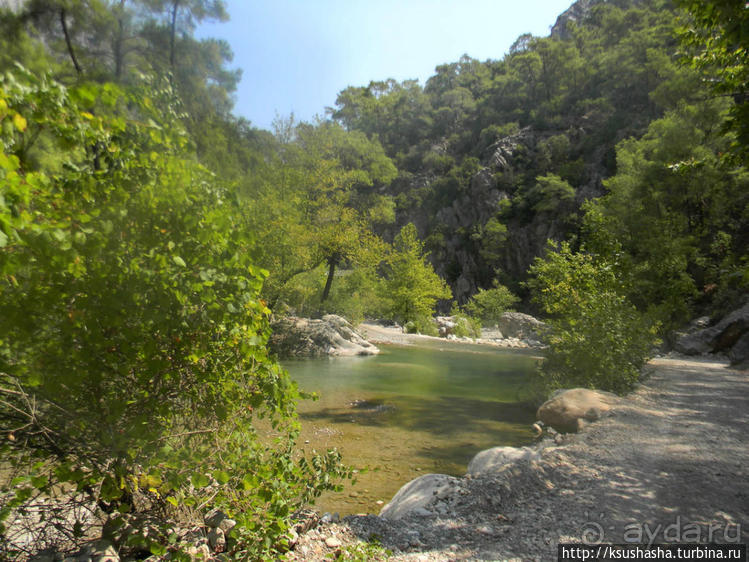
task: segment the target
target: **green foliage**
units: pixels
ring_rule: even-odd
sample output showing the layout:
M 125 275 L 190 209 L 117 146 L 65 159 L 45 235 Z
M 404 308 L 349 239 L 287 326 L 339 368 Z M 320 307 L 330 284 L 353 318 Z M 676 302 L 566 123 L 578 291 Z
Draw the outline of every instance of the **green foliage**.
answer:
M 50 79 L 21 74 L 4 76 L 0 85 L 0 116 L 3 152 L 0 156 L 0 406 L 3 454 L 23 476 L 10 484 L 10 509 L 39 494 L 62 496 L 72 489 L 105 507 L 114 526 L 125 514 L 149 505 L 155 514 L 220 506 L 238 521 L 235 548 L 241 556 L 254 558 L 278 551 L 290 514 L 347 474 L 336 452 L 305 458 L 296 451 L 295 401 L 301 396 L 287 374 L 267 357 L 268 309 L 259 296 L 266 272 L 249 261 L 252 240 L 232 195 L 185 150 L 186 138 L 168 102 L 158 91 L 127 95 L 111 85 L 84 84 L 69 91 Z M 47 135 L 62 165 L 56 171 L 36 166 L 28 154 L 40 136 Z M 142 539 L 153 550 L 167 545 L 165 528 Z
M 481 320 L 459 310 L 457 306 L 454 306 L 451 315 L 455 325 L 452 330 L 452 334 L 460 338 L 466 337 L 471 338 L 480 338 L 482 325 Z
M 656 341 L 657 325 L 636 309 L 625 296 L 626 288 L 616 272 L 616 265 L 583 252 L 574 253 L 566 242 L 559 247 L 551 246 L 545 259 L 537 258 L 531 270 L 533 277 L 529 283 L 537 303 L 550 318 L 551 333 L 548 338 L 549 347 L 539 375 L 547 389 L 578 387 L 596 388 L 619 393 L 630 391 L 640 377 L 640 372 Z
M 401 229 L 394 242 L 394 249 L 387 261 L 388 271 L 385 282 L 386 298 L 390 301 L 389 310 L 390 317 L 400 322 L 414 321 L 421 330 L 427 325 L 424 319 L 431 318 L 437 300 L 451 298 L 450 290 L 434 271 L 432 267 L 426 260 L 422 243 L 418 238 L 415 226 L 410 223 Z
M 618 173 L 606 182 L 609 194 L 587 205 L 583 228 L 587 246 L 612 260 L 620 253 L 621 274 L 630 278 L 629 299 L 641 309 L 652 308 L 668 329 L 689 319 L 690 305 L 711 286 L 721 291 L 732 285 L 733 274 L 746 257 L 749 198 L 749 177 L 743 167 L 725 164 L 720 156 L 731 141 L 715 132 L 724 114 L 725 102 L 713 100 L 694 106 L 684 106 L 651 123 L 646 134 L 640 139 L 629 139 L 619 144 L 617 152 Z
M 749 24 L 749 10 L 744 2 L 737 0 L 712 0 L 708 2 L 693 0 L 678 0 L 677 4 L 686 9 L 689 16 L 682 18 L 682 26 L 678 31 L 682 44 L 687 50 L 686 62 L 703 72 L 705 81 L 715 94 L 731 96 L 734 101 L 726 129 L 735 133 L 736 138 L 731 147 L 732 151 L 745 166 L 747 162 L 749 141 L 749 65 L 746 58 L 749 53 L 749 39 L 747 35 Z
M 488 326 L 497 324 L 502 314 L 511 309 L 520 300 L 507 288 L 494 279 L 492 288 L 488 289 L 480 289 L 469 301 L 464 307 L 465 311 L 471 316 L 478 318 L 484 325 Z

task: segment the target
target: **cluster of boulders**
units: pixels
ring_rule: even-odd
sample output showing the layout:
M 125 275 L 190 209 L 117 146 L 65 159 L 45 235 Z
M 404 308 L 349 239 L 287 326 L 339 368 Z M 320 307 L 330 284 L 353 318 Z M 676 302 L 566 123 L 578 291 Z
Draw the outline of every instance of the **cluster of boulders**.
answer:
M 547 327 L 545 323 L 528 314 L 516 312 L 505 312 L 501 316 L 494 328 L 483 328 L 479 342 L 484 343 L 488 342 L 502 347 L 515 348 L 539 348 L 544 347 L 543 341 Z M 437 316 L 435 320 L 441 337 L 453 340 L 459 339 L 456 333 L 462 319 L 454 316 Z
M 340 316 L 330 314 L 324 316 L 320 319 L 310 319 L 290 316 L 276 320 L 271 324 L 272 332 L 269 342 L 270 350 L 280 357 L 308 357 L 373 355 L 379 353 L 379 349 L 356 332 L 349 322 Z
M 683 331 L 678 333 L 674 348 L 678 352 L 688 355 L 700 355 L 710 353 L 725 353 L 733 365 L 746 366 L 749 362 L 749 301 L 744 306 L 730 313 L 712 325 L 708 316 L 696 319 Z

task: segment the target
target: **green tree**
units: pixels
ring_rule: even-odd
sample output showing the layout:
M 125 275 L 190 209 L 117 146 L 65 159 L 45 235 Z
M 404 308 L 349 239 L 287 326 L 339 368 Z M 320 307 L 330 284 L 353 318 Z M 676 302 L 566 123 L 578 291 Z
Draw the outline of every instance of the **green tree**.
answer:
M 390 310 L 391 317 L 403 323 L 410 321 L 424 323 L 433 314 L 436 303 L 439 299 L 450 299 L 452 295 L 444 281 L 440 279 L 426 259 L 422 242 L 418 239 L 416 227 L 410 223 L 403 227 L 395 239 L 393 252 L 387 261 L 387 272 L 385 285 L 386 297 L 391 301 Z
M 749 156 L 749 81 L 749 64 L 747 64 L 747 54 L 749 50 L 749 38 L 747 31 L 749 24 L 749 7 L 740 0 L 712 0 L 708 2 L 692 0 L 678 0 L 678 4 L 687 10 L 689 17 L 682 20 L 683 25 L 680 29 L 680 39 L 691 55 L 687 62 L 705 73 L 705 79 L 714 94 L 729 96 L 734 100 L 730 118 L 727 122 L 727 129 L 734 132 L 736 136 L 732 149 L 745 165 Z

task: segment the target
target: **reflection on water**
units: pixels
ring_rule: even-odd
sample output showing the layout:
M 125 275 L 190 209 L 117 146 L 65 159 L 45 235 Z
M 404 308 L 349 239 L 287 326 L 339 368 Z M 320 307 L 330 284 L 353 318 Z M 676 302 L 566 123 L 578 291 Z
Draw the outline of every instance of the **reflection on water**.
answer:
M 327 494 L 317 501 L 316 509 L 342 514 L 377 512 L 403 484 L 422 474 L 433 472 L 462 476 L 471 457 L 480 450 L 499 445 L 521 445 L 532 441 L 530 425 L 534 420 L 534 411 L 522 402 L 528 374 L 534 369 L 536 359 L 529 354 L 482 347 L 436 342 L 421 346 L 382 346 L 379 356 L 285 361 L 284 365 L 303 390 L 320 394 L 319 400 L 302 402 L 299 409 L 303 426 L 302 441 L 307 448 L 321 450 L 334 446 L 343 452 L 345 463 L 357 467 L 368 467 L 370 471 L 360 475 L 357 483 L 338 494 Z

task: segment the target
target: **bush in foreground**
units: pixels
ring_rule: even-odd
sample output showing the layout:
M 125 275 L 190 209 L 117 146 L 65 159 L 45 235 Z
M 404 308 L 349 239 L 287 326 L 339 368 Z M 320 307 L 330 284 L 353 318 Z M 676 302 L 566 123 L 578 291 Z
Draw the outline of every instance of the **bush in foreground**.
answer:
M 566 242 L 559 247 L 551 246 L 545 259 L 537 258 L 531 269 L 533 277 L 529 284 L 538 303 L 549 317 L 551 330 L 548 339 L 549 346 L 540 373 L 544 385 L 549 389 L 580 387 L 594 388 L 620 393 L 628 392 L 639 379 L 641 370 L 657 341 L 657 324 L 638 311 L 625 297 L 625 288 L 613 265 L 583 252 L 574 253 Z
M 12 555 L 13 529 L 7 517 L 39 497 L 57 497 L 59 502 L 86 507 L 92 514 L 61 517 L 43 507 L 29 549 L 64 540 L 71 547 L 85 538 L 97 517 L 106 516 L 110 530 L 138 511 L 155 517 L 156 527 L 147 536 L 137 527 L 127 544 L 159 554 L 176 548 L 167 523 L 179 517 L 199 517 L 210 507 L 221 507 L 238 522 L 230 536 L 233 553 L 248 558 L 268 557 L 282 548 L 290 514 L 346 475 L 335 452 L 306 458 L 296 451 L 295 401 L 300 394 L 285 372 L 266 355 L 269 311 L 258 296 L 265 274 L 246 259 L 251 242 L 229 195 L 189 154 L 168 85 L 128 94 L 111 85 L 82 85 L 69 90 L 52 81 L 21 72 L 3 77 L 0 86 L 1 149 L 0 166 L 0 452 L 12 465 L 0 501 L 0 534 L 6 539 L 5 552 Z

